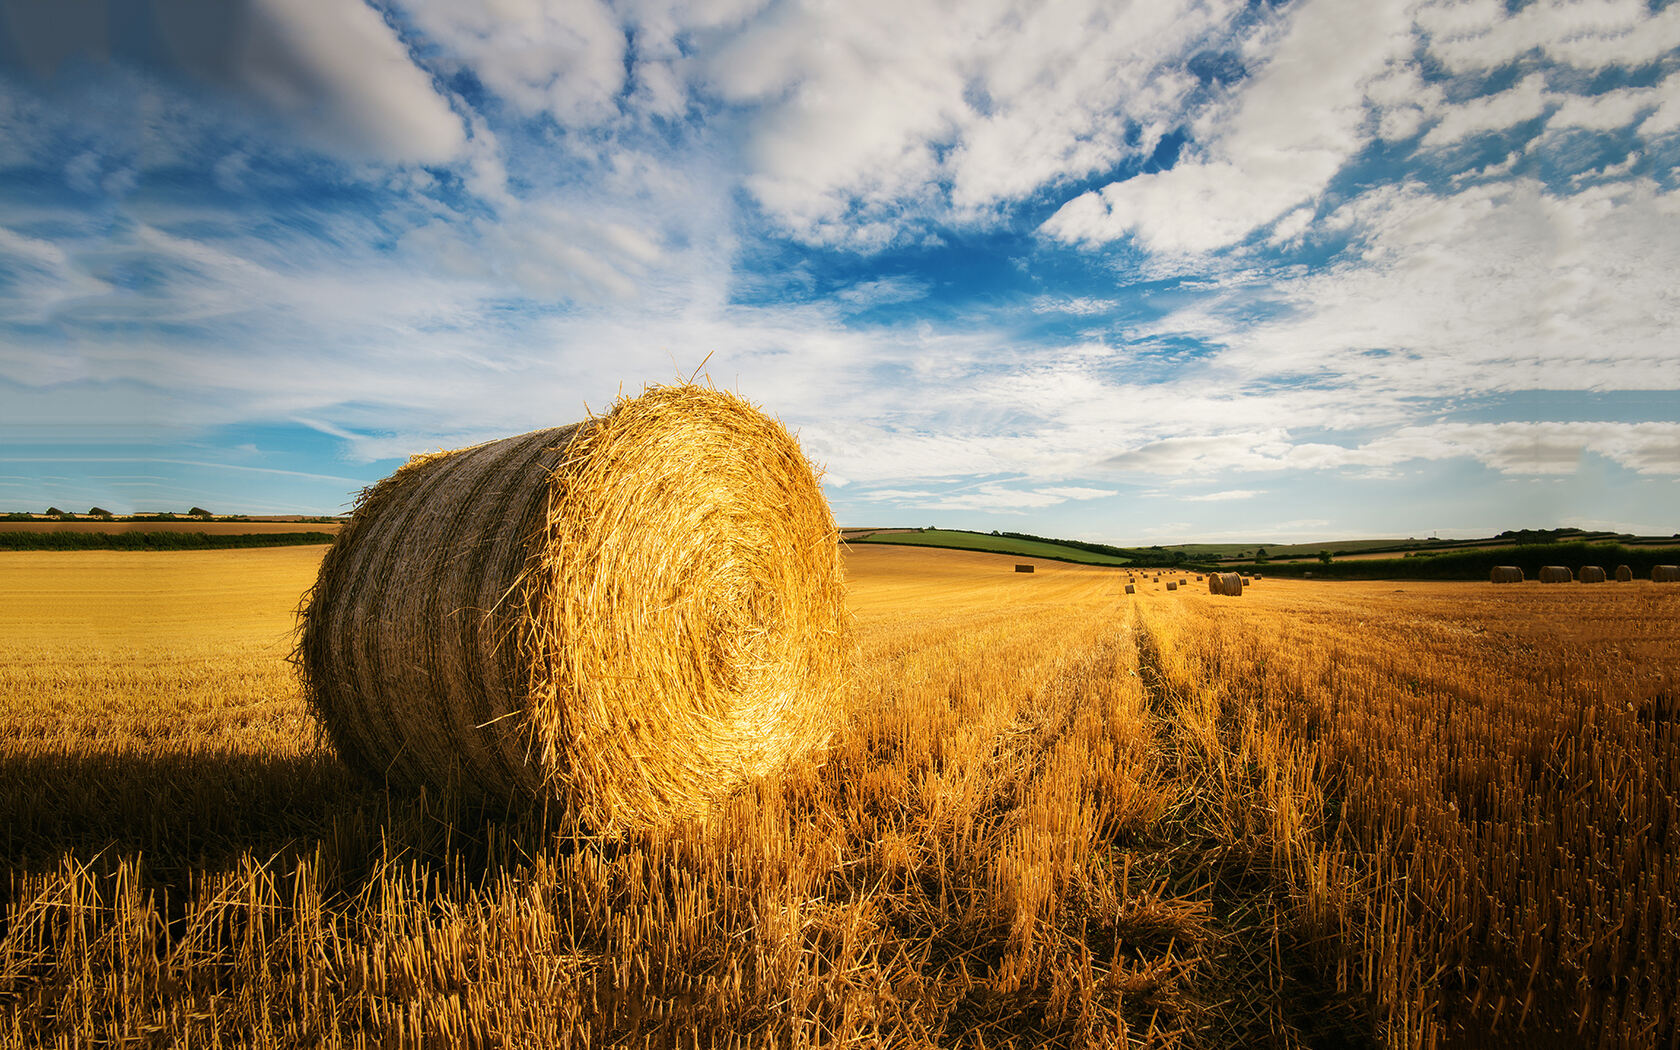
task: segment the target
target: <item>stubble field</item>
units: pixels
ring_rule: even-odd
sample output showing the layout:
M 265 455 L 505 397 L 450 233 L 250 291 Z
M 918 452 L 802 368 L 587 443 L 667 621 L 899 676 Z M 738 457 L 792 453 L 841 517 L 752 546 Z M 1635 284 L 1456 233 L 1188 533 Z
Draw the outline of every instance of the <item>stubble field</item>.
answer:
M 1124 596 L 1125 572 L 1051 563 L 1015 575 L 1012 557 L 863 546 L 847 555 L 858 666 L 829 751 L 737 794 L 704 822 L 604 841 L 536 813 L 469 811 L 449 798 L 392 796 L 344 774 L 303 708 L 287 656 L 296 601 L 313 578 L 320 548 L 192 552 L 0 553 L 0 1043 L 11 1045 L 637 1045 L 1676 1046 L 1679 762 L 1680 586 L 1259 582 L 1237 599 L 1145 582 Z

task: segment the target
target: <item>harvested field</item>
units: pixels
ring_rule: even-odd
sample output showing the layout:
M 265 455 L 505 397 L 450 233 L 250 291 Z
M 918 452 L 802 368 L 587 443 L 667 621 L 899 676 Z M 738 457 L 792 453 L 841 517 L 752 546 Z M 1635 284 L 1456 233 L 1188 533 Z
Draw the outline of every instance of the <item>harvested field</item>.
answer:
M 93 533 L 115 534 L 173 532 L 202 533 L 213 535 L 241 535 L 275 533 L 336 533 L 343 523 L 338 521 L 313 522 L 307 521 L 228 521 L 185 519 L 170 521 L 104 521 L 89 518 L 72 521 L 43 520 L 29 521 L 0 521 L 0 532 Z
M 828 753 L 734 795 L 703 820 L 604 839 L 547 816 L 368 787 L 345 772 L 308 715 L 286 657 L 297 599 L 315 576 L 321 550 L 0 554 L 0 819 L 6 830 L 4 924 L 0 929 L 0 1042 L 9 1045 L 656 1045 L 717 1043 L 1076 1046 L 1667 1046 L 1675 1029 L 1680 973 L 1672 936 L 1680 742 L 1672 683 L 1680 672 L 1680 588 L 1268 581 L 1233 604 L 1193 589 L 1123 596 L 1124 573 L 1046 561 L 1024 589 L 1006 557 L 881 545 L 846 553 L 858 672 Z

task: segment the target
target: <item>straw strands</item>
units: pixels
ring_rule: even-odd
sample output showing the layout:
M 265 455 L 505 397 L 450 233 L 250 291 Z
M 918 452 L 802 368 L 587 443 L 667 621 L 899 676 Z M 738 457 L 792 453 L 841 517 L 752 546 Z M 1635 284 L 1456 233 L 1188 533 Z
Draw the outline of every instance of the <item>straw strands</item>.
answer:
M 1566 566 L 1543 566 L 1540 570 L 1538 578 L 1541 583 L 1561 583 L 1572 582 L 1574 578 L 1572 571 Z
M 1495 584 L 1508 583 L 1522 583 L 1525 579 L 1523 571 L 1519 566 L 1504 565 L 1493 567 L 1490 574 L 1490 581 Z
M 719 794 L 820 742 L 845 659 L 842 575 L 836 528 L 812 468 L 783 426 L 733 394 L 680 384 L 620 399 L 606 417 L 417 459 L 367 491 L 326 557 L 306 605 L 297 655 L 307 698 L 346 762 L 367 773 L 410 785 L 450 783 L 485 799 L 542 796 L 563 800 L 589 825 L 605 831 L 702 813 Z

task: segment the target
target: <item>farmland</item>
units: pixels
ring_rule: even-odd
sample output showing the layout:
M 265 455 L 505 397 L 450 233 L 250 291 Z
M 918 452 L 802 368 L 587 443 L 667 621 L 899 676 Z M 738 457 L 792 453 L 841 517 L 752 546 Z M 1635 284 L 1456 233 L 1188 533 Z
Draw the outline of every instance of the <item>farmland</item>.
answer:
M 12 1045 L 665 1045 L 678 1043 L 1249 1046 L 1673 1046 L 1680 990 L 1676 829 L 1680 824 L 1680 586 L 1263 581 L 1235 599 L 1145 581 L 1123 596 L 1124 571 L 1046 561 L 1016 576 L 1013 556 L 854 543 L 846 554 L 857 670 L 828 751 L 735 795 L 705 822 L 605 840 L 537 813 L 472 810 L 445 796 L 388 794 L 344 774 L 303 707 L 287 655 L 296 605 L 322 550 L 0 552 L 0 810 L 5 918 L 0 938 L 0 1043 Z

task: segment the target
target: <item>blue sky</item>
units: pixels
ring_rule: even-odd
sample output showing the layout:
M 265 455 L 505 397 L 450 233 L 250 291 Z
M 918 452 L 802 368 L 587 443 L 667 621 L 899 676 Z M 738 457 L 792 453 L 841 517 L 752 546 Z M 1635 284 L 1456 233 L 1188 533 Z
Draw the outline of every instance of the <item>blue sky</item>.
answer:
M 343 0 L 0 3 L 0 506 L 332 513 L 410 454 L 557 424 L 700 366 L 797 429 L 842 522 L 997 528 L 1124 542 L 1455 534 L 1566 524 L 1666 534 L 1680 530 L 1680 3 L 1139 0 L 767 3 L 758 0 L 360 3 Z

